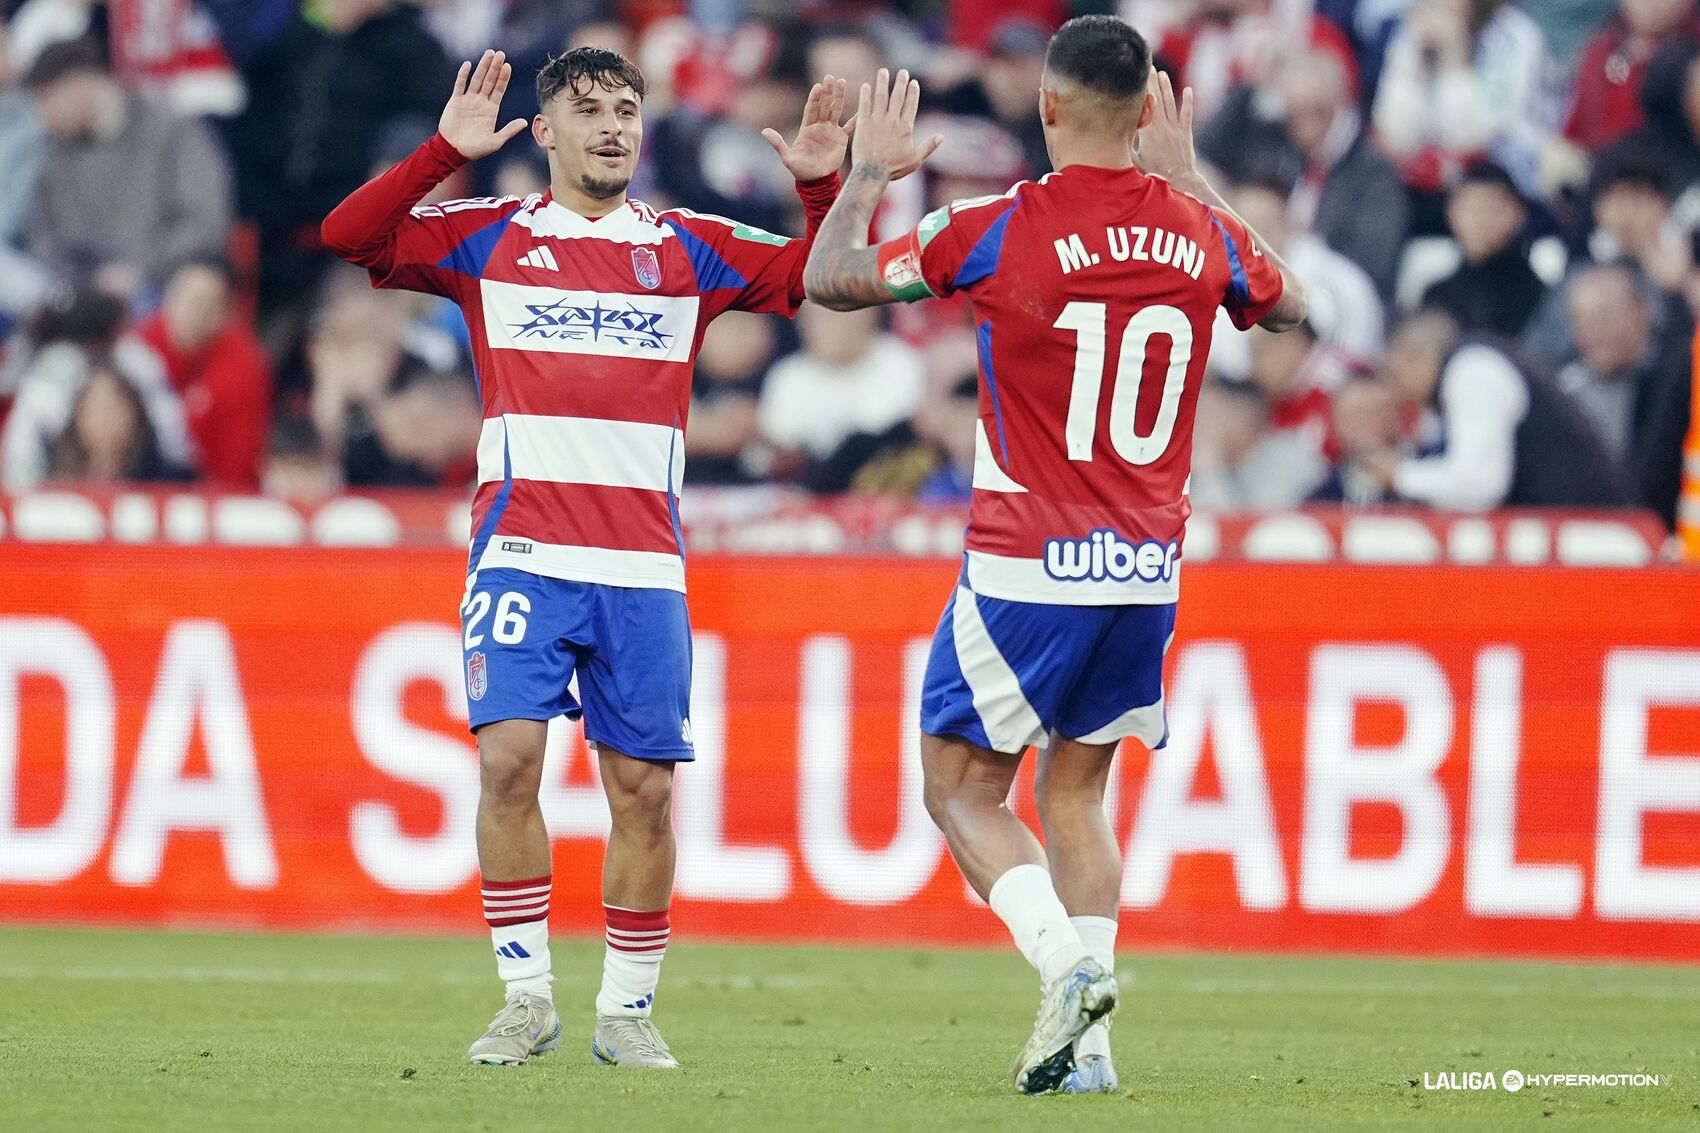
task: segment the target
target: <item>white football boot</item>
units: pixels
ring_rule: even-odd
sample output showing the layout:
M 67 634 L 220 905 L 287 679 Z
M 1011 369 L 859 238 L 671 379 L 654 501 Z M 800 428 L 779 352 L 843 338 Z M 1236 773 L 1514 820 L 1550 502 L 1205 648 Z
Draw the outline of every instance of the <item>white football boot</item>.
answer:
M 1119 1088 L 1119 1079 L 1109 1053 L 1109 1034 L 1110 1020 L 1105 1018 L 1086 1030 L 1074 1046 L 1075 1066 L 1064 1079 L 1059 1091 L 1066 1094 L 1116 1093 Z
M 647 1018 L 599 1016 L 592 1040 L 591 1051 L 597 1062 L 612 1066 L 669 1069 L 678 1068 L 679 1064 L 653 1022 Z
M 562 1026 L 551 999 L 523 992 L 512 992 L 507 995 L 505 1007 L 494 1019 L 485 1034 L 475 1041 L 467 1051 L 471 1063 L 495 1065 L 523 1065 L 532 1057 L 553 1051 L 560 1043 Z
M 1114 976 L 1097 961 L 1088 958 L 1056 980 L 1046 990 L 1032 1034 L 1012 1069 L 1016 1090 L 1026 1094 L 1042 1094 L 1056 1090 L 1074 1067 L 1074 1043 L 1090 1025 L 1113 1011 L 1119 990 Z

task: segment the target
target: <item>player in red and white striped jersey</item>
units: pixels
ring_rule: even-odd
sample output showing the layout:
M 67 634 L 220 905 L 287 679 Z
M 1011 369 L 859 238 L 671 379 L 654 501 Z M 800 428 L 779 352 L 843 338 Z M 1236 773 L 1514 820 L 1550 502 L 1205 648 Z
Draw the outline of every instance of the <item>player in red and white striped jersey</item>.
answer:
M 1125 736 L 1159 747 L 1166 737 L 1161 668 L 1174 625 L 1194 413 L 1218 307 L 1239 326 L 1287 330 L 1305 317 L 1303 289 L 1199 175 L 1192 157 L 1190 90 L 1177 103 L 1165 77 L 1152 77 L 1149 47 L 1131 27 L 1110 16 L 1087 16 L 1066 23 L 1050 42 L 1038 103 L 1055 172 L 997 196 L 958 201 L 924 218 L 912 233 L 874 249 L 866 247 L 867 222 L 891 170 L 912 162 L 918 86 L 900 72 L 895 90 L 863 88 L 849 182 L 820 232 L 806 272 L 809 297 L 841 310 L 966 292 L 980 343 L 981 410 L 963 575 L 935 635 L 922 696 L 922 754 L 928 803 L 967 879 L 1005 922 L 1047 989 L 1038 1022 L 1015 1067 L 1016 1087 L 1028 1093 L 1114 1091 L 1106 1022 L 1117 993 L 1112 963 L 1122 863 L 1102 806 L 1111 758 Z M 1043 743 L 1038 780 L 1045 846 L 1003 805 L 1025 749 Z
M 625 195 L 641 148 L 644 76 L 615 52 L 584 47 L 548 61 L 537 77 L 540 113 L 529 125 L 550 160 L 551 190 L 531 197 L 418 203 L 465 162 L 493 153 L 525 128 L 523 120 L 498 127 L 497 112 L 512 69 L 496 51 L 464 66 L 435 135 L 405 161 L 350 195 L 323 223 L 326 246 L 369 270 L 375 285 L 446 295 L 460 305 L 470 330 L 484 413 L 468 578 L 462 613 L 470 725 L 478 737 L 482 768 L 478 842 L 485 908 L 508 1005 L 468 1053 L 475 1062 L 519 1064 L 559 1042 L 546 937 L 551 855 L 538 800 L 547 720 L 583 714 L 586 738 L 596 747 L 612 815 L 604 882 L 608 942 L 593 1050 L 599 1059 L 624 1065 L 677 1066 L 649 1017 L 666 942 L 675 850 L 669 815 L 674 764 L 693 759 L 689 713 L 690 643 L 678 509 L 693 361 L 709 321 L 728 309 L 792 315 L 800 303 L 808 243 L 681 209 L 660 212 Z M 840 123 L 845 85 L 829 76 L 811 92 L 795 142 L 765 132 L 798 183 L 812 234 L 834 199 L 849 133 Z

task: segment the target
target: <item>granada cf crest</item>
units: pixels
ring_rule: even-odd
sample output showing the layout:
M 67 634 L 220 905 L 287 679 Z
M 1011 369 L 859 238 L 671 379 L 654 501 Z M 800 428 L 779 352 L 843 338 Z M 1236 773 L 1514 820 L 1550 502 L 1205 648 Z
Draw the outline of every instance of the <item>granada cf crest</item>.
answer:
M 476 701 L 481 700 L 487 692 L 488 684 L 486 655 L 482 652 L 474 652 L 468 660 L 467 667 L 469 699 Z
M 647 289 L 656 289 L 661 281 L 661 268 L 655 252 L 650 247 L 634 247 L 631 253 L 636 280 Z

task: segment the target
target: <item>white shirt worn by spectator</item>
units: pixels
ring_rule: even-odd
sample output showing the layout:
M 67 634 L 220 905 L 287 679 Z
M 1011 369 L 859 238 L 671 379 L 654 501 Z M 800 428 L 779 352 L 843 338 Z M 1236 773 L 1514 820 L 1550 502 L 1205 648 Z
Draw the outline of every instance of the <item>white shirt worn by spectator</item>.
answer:
M 1333 363 L 1325 372 L 1324 388 L 1335 389 L 1348 371 L 1367 368 L 1379 361 L 1385 346 L 1385 312 L 1372 280 L 1361 268 L 1313 234 L 1303 234 L 1289 240 L 1281 255 L 1304 287 L 1309 303 L 1308 319 L 1320 342 L 1326 347 Z M 1249 333 L 1234 327 L 1225 309 L 1218 309 L 1210 357 L 1211 372 L 1236 380 L 1244 379 L 1250 372 Z
M 91 368 L 87 354 L 70 343 L 54 343 L 40 349 L 29 362 L 19 382 L 17 395 L 0 436 L 0 488 L 11 494 L 35 489 L 47 476 L 49 457 L 54 443 L 68 425 Z M 182 404 L 156 354 L 136 339 L 122 339 L 112 352 L 112 366 L 133 383 L 139 392 L 164 460 L 178 467 L 192 467 L 194 455 Z
M 1377 141 L 1398 161 L 1405 161 L 1429 145 L 1455 153 L 1493 152 L 1527 192 L 1537 190 L 1538 157 L 1557 130 L 1559 112 L 1551 64 L 1540 28 L 1526 13 L 1508 3 L 1495 14 L 1476 40 L 1468 69 L 1438 69 L 1431 79 L 1418 39 L 1403 26 L 1391 40 L 1372 109 Z
M 879 334 L 860 358 L 845 366 L 831 366 L 801 351 L 779 361 L 770 369 L 760 397 L 758 420 L 761 436 L 779 448 L 800 449 L 817 458 L 827 456 L 852 434 L 882 432 L 910 416 L 920 403 L 925 378 L 920 354 L 892 335 Z
M 1476 511 L 1497 507 L 1510 492 L 1515 468 L 1517 429 L 1529 411 L 1529 392 L 1522 375 L 1505 355 L 1489 347 L 1471 344 L 1458 350 L 1446 364 L 1440 379 L 1439 402 L 1441 410 L 1426 423 L 1428 429 L 1444 435 L 1444 449 L 1436 456 L 1403 461 L 1393 481 L 1398 496 L 1445 510 Z

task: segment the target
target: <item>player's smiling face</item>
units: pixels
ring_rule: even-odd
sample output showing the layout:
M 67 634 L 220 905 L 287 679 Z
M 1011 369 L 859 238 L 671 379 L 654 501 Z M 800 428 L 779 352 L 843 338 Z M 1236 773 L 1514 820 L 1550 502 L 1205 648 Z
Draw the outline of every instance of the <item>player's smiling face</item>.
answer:
M 534 134 L 541 145 L 552 151 L 551 164 L 566 183 L 595 198 L 607 200 L 624 192 L 633 177 L 641 146 L 643 130 L 640 96 L 624 84 L 610 91 L 595 81 L 586 81 L 576 89 L 561 90 L 534 122 Z

